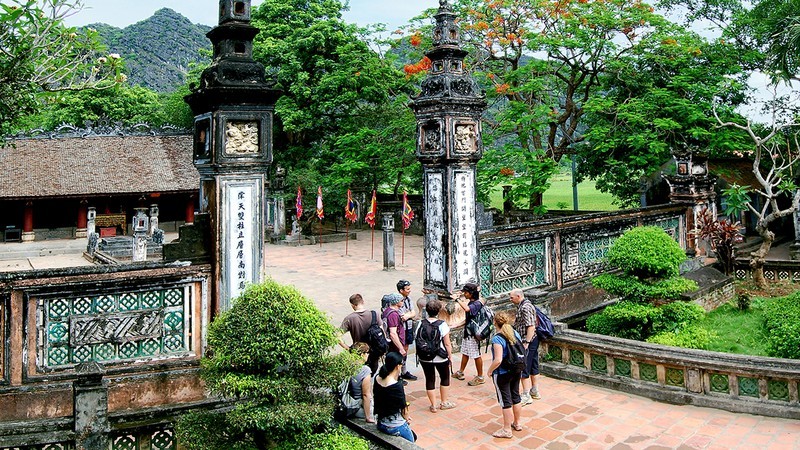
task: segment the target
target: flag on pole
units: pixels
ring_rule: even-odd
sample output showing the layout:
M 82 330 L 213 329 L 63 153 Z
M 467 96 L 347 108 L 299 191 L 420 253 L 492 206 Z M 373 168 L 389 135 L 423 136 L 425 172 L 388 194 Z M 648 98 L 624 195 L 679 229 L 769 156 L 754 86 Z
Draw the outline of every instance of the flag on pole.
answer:
M 347 195 L 347 200 L 344 212 L 345 212 L 345 218 L 352 222 L 357 222 L 357 215 L 355 209 L 355 204 L 352 198 L 351 190 L 348 188 Z
M 376 222 L 377 209 L 376 192 L 374 189 L 369 210 L 365 216 L 365 222 L 368 224 L 374 229 Z
M 298 186 L 298 188 L 296 200 L 296 216 L 298 220 L 300 220 L 303 213 L 302 198 L 302 191 L 301 187 Z
M 402 218 L 404 230 L 409 228 L 414 217 L 414 213 L 410 206 L 408 202 L 407 194 L 404 190 L 403 199 L 403 203 Z
M 321 221 L 324 217 L 324 213 L 322 195 L 322 190 L 320 185 L 318 188 L 317 202 L 316 205 L 316 214 L 317 216 Z

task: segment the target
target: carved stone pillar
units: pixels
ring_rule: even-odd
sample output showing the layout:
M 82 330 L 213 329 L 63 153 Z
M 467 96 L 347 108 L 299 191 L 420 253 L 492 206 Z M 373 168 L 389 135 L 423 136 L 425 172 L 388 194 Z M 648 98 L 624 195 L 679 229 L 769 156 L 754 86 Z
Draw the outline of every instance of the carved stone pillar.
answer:
M 135 208 L 135 213 L 132 224 L 133 238 L 132 261 L 137 262 L 145 261 L 147 258 L 147 241 L 149 228 L 149 219 L 147 215 L 147 208 Z
M 421 83 L 422 92 L 410 105 L 417 119 L 417 134 L 416 155 L 422 164 L 425 201 L 424 291 L 437 293 L 442 299 L 450 299 L 450 294 L 468 282 L 478 282 L 478 264 L 476 196 L 476 164 L 482 158 L 481 117 L 486 107 L 485 95 L 465 68 L 464 61 L 467 52 L 460 47 L 460 33 L 455 14 L 446 1 L 442 0 L 437 13 L 433 39 L 433 48 L 426 53 L 431 62 L 428 77 Z
M 185 98 L 195 115 L 194 132 L 194 163 L 201 177 L 200 198 L 200 213 L 209 213 L 212 232 L 212 299 L 215 310 L 227 310 L 232 300 L 242 293 L 248 284 L 261 282 L 264 275 L 263 247 L 264 243 L 264 215 L 266 174 L 272 161 L 272 121 L 275 103 L 280 93 L 266 80 L 264 66 L 253 59 L 253 39 L 260 31 L 250 24 L 251 1 L 219 0 L 219 25 L 207 33 L 214 47 L 213 63 L 202 74 L 199 87 Z
M 383 259 L 384 271 L 390 271 L 395 269 L 394 227 L 394 213 L 390 212 L 383 212 L 382 215 L 383 243 Z

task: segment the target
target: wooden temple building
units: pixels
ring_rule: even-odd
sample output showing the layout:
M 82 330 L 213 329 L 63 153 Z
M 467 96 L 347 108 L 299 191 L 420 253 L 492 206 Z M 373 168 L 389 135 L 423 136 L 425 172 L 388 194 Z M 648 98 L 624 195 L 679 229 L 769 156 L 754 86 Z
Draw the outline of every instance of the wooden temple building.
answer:
M 164 129 L 158 130 L 143 126 L 126 130 L 118 126 L 88 124 L 86 129 L 63 127 L 56 132 L 11 138 L 6 147 L 0 148 L 0 234 L 4 241 L 27 241 L 86 237 L 87 213 L 92 206 L 96 211 L 96 226 L 101 237 L 128 234 L 135 207 L 158 205 L 160 212 L 160 227 L 166 231 L 175 231 L 180 224 L 193 222 L 199 188 L 199 175 L 192 161 L 192 137 L 188 130 Z

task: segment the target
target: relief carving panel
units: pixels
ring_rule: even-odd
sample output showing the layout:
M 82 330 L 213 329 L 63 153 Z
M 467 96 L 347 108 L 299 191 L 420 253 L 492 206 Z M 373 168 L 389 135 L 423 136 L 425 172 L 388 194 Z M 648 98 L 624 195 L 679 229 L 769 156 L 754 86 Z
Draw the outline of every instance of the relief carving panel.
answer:
M 228 155 L 256 155 L 259 151 L 259 138 L 258 123 L 254 121 L 250 122 L 226 121 L 225 140 L 225 153 Z

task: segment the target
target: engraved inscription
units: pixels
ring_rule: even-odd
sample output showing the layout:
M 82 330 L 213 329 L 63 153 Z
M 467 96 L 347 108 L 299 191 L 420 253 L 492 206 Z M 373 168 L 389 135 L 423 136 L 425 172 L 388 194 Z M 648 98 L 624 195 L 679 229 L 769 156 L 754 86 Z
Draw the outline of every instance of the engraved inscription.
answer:
M 152 310 L 143 312 L 91 316 L 87 317 L 75 316 L 70 317 L 70 345 L 74 347 L 84 345 L 107 343 L 117 343 L 142 340 L 149 338 L 161 337 L 163 333 L 164 319 L 163 310 Z
M 226 134 L 225 153 L 231 155 L 245 155 L 258 153 L 259 147 L 258 126 L 256 122 L 242 122 L 230 121 L 226 123 Z

